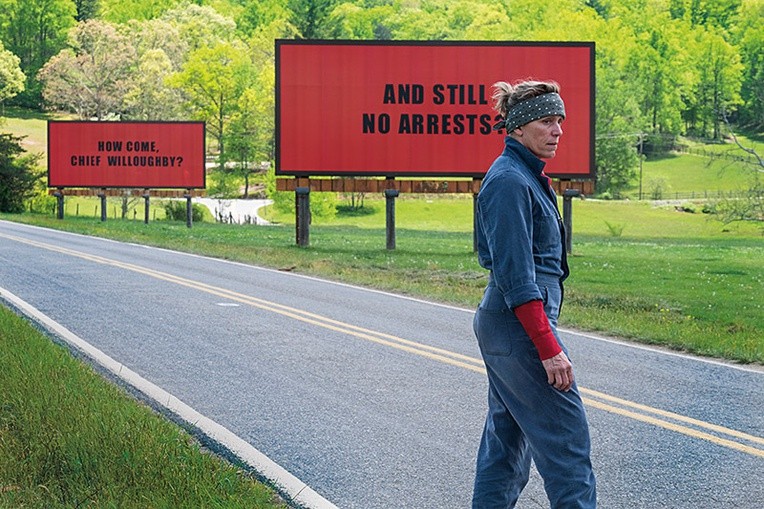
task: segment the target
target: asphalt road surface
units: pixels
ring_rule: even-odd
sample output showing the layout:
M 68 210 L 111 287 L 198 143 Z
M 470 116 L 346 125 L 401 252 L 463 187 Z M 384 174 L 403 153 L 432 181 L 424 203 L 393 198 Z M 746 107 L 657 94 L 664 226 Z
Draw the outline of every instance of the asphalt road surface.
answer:
M 86 342 L 222 426 L 301 480 L 330 502 L 341 508 L 380 508 L 453 509 L 469 507 L 475 456 L 486 408 L 486 378 L 471 327 L 473 310 L 451 307 L 272 270 L 0 221 L 0 291 L 24 300 Z M 764 508 L 764 373 L 756 368 L 732 366 L 563 330 L 588 411 L 601 508 Z M 519 508 L 548 508 L 540 478 L 534 473 L 521 499 Z

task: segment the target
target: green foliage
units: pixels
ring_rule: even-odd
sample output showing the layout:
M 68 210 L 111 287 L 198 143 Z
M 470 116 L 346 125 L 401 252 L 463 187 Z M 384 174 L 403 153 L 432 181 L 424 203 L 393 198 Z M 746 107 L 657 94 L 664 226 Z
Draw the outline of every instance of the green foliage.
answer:
M 6 48 L 20 58 L 20 66 L 27 78 L 25 90 L 14 99 L 14 103 L 29 107 L 39 107 L 41 100 L 41 88 L 36 79 L 37 72 L 48 60 L 65 46 L 68 30 L 75 25 L 76 8 L 72 0 L 0 0 L 0 10 L 3 14 L 0 18 L 0 37 Z
M 226 161 L 225 144 L 225 133 L 233 115 L 236 111 L 237 102 L 252 81 L 254 70 L 246 49 L 241 43 L 220 42 L 211 47 L 202 47 L 193 51 L 184 65 L 182 71 L 170 78 L 170 84 L 180 89 L 186 98 L 186 107 L 196 119 L 207 122 L 207 131 L 217 139 L 221 168 Z
M 0 106 L 6 100 L 16 95 L 24 90 L 25 84 L 25 76 L 20 67 L 20 59 L 12 53 L 4 48 L 0 39 Z
M 604 221 L 611 236 L 614 237 L 620 237 L 626 225 L 624 224 L 613 224 L 607 221 Z
M 36 184 L 41 177 L 37 167 L 39 156 L 35 155 L 21 155 L 25 152 L 21 145 L 22 138 L 6 133 L 0 133 L 0 212 L 18 213 L 24 211 L 24 200 L 32 195 Z
M 164 210 L 166 219 L 172 221 L 187 221 L 187 204 L 185 200 L 173 200 L 163 202 L 162 206 Z M 205 214 L 205 207 L 199 204 L 192 203 L 192 222 L 197 223 L 203 221 Z
M 156 18 L 172 7 L 180 3 L 179 0 L 153 0 L 149 1 L 141 0 L 101 0 L 101 17 L 106 21 L 114 23 L 126 23 L 130 20 L 148 20 Z
M 81 119 L 95 118 L 100 120 L 120 114 L 131 71 L 135 51 L 126 36 L 119 33 L 114 25 L 106 22 L 91 20 L 79 24 L 72 32 L 71 48 L 65 49 L 46 63 L 39 73 L 39 78 L 43 85 L 43 96 L 48 103 L 76 112 Z

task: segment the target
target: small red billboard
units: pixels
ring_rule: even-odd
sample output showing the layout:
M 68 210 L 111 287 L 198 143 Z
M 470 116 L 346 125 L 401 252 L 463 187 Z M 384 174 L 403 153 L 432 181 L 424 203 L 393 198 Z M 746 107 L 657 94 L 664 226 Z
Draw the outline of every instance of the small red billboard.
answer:
M 184 188 L 189 189 L 205 187 L 205 122 L 104 122 L 82 121 L 48 121 L 48 187 L 136 188 Z
M 276 40 L 276 174 L 283 175 L 471 176 L 481 177 L 502 149 L 504 133 L 491 130 L 497 118 L 492 106 L 492 85 L 498 81 L 512 82 L 522 79 L 554 80 L 560 84 L 567 115 L 558 155 L 547 163 L 546 171 L 554 177 L 588 179 L 594 178 L 594 43 L 495 42 L 343 41 Z

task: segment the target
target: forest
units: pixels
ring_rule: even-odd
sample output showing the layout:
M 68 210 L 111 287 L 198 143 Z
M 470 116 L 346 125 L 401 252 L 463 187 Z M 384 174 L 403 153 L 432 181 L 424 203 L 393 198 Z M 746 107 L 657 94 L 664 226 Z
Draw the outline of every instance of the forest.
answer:
M 634 178 L 641 152 L 668 150 L 683 136 L 722 141 L 731 130 L 759 134 L 764 125 L 764 0 L 559 0 L 553 3 L 523 0 L 128 0 L 0 0 L 0 105 L 68 112 L 81 119 L 116 120 L 205 120 L 221 169 L 234 160 L 238 171 L 249 172 L 260 162 L 274 160 L 274 40 L 279 39 L 315 39 L 468 41 L 594 41 L 596 49 L 596 151 L 597 191 L 616 197 Z

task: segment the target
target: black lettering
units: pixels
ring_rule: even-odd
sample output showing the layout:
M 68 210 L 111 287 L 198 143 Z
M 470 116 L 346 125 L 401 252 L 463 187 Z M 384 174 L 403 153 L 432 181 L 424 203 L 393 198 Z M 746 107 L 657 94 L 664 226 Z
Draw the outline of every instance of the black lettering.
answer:
M 422 104 L 424 101 L 424 86 L 420 84 L 412 84 L 412 104 Z
M 117 152 L 122 150 L 122 141 L 99 141 L 97 145 L 99 151 L 105 151 L 110 152 L 112 151 Z
M 73 155 L 70 159 L 70 166 L 96 166 L 100 165 L 100 160 L 101 156 L 91 155 Z
M 410 104 L 410 90 L 409 85 L 399 84 L 398 87 L 398 104 Z
M 464 133 L 465 129 L 464 122 L 463 124 L 464 115 L 460 114 L 456 114 L 458 115 L 454 115 L 453 120 L 454 127 L 453 132 L 455 134 L 460 135 Z
M 421 114 L 412 114 L 412 134 L 424 134 L 424 116 Z
M 456 104 L 456 94 L 458 90 L 459 85 L 452 84 L 448 84 L 447 88 L 449 92 L 449 104 Z
M 408 114 L 402 114 L 400 118 L 398 132 L 400 134 L 411 134 L 411 123 L 410 118 Z
M 373 134 L 375 130 L 375 114 L 365 113 L 362 116 L 362 123 L 363 127 L 362 132 L 364 134 L 369 134 L 369 133 Z
M 390 127 L 390 118 L 389 114 L 384 113 L 377 115 L 369 113 L 364 113 L 362 121 L 363 127 L 362 134 L 373 134 L 377 131 L 382 134 L 388 134 Z
M 143 141 L 128 141 L 126 144 L 126 150 L 136 152 L 155 152 L 155 142 Z
M 438 116 L 434 114 L 427 114 L 427 134 L 438 134 Z
M 379 132 L 383 134 L 389 133 L 390 127 L 390 118 L 389 114 L 383 113 L 379 115 L 378 128 Z
M 485 135 L 490 134 L 492 130 L 492 126 L 491 117 L 489 114 L 484 114 L 480 116 L 480 133 Z M 499 116 L 494 120 L 497 121 L 502 118 Z
M 437 84 L 433 86 L 433 103 L 437 105 L 443 104 L 445 100 L 443 93 L 444 87 L 442 84 Z
M 443 114 L 442 117 L 441 134 L 451 134 L 451 116 L 449 115 Z
M 395 98 L 394 84 L 386 84 L 385 86 L 383 98 L 383 104 L 395 104 L 396 101 Z

